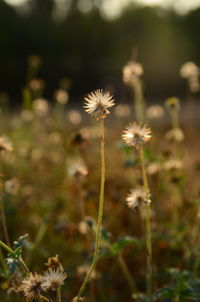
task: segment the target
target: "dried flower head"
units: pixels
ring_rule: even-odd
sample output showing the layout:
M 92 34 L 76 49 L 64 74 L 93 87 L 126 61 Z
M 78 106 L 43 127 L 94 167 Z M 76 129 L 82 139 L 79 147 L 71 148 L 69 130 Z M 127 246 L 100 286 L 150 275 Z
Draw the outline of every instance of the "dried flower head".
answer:
M 35 100 L 34 99 L 33 105 L 33 109 L 37 115 L 42 116 L 43 116 L 48 112 L 49 108 L 48 101 L 45 99 L 40 98 Z
M 179 128 L 174 128 L 170 130 L 165 134 L 166 141 L 167 140 L 173 142 L 182 142 L 184 139 L 184 135 L 183 131 Z
M 141 64 L 136 62 L 132 60 L 131 59 L 123 68 L 123 82 L 129 85 L 134 85 L 136 79 L 140 77 L 143 73 L 143 68 Z
M 128 125 L 125 129 L 122 135 L 122 139 L 123 139 L 126 145 L 136 147 L 134 148 L 139 149 L 141 145 L 142 145 L 148 141 L 151 137 L 151 130 L 144 125 L 143 126 L 135 122 L 133 123 Z
M 44 281 L 44 277 L 36 273 L 34 274 L 30 273 L 26 279 L 22 282 L 22 286 L 21 288 L 25 296 L 29 299 L 34 299 L 39 297 L 41 292 L 42 292 L 42 285 Z
M 164 115 L 164 110 L 162 106 L 158 105 L 153 105 L 149 107 L 148 106 L 147 112 L 146 112 L 149 119 L 158 119 L 163 117 Z
M 175 97 L 171 97 L 167 99 L 165 103 L 167 108 L 174 111 L 179 111 L 180 107 L 180 102 L 178 98 Z
M 96 117 L 98 119 L 97 120 L 105 118 L 110 113 L 108 109 L 114 106 L 115 105 L 113 97 L 109 92 L 104 92 L 103 90 L 99 90 L 99 89 L 93 92 L 92 92 L 85 97 L 85 103 L 84 107 L 86 112 Z
M 88 169 L 85 163 L 82 159 L 83 158 L 78 157 L 73 159 L 72 158 L 71 162 L 67 163 L 68 165 L 67 167 L 69 175 L 73 176 L 74 177 L 86 176 L 88 173 Z
M 44 90 L 45 86 L 45 81 L 42 79 L 33 79 L 29 82 L 29 86 L 32 91 L 40 91 Z
M 56 101 L 62 105 L 66 104 L 68 102 L 69 98 L 69 96 L 67 92 L 63 89 L 59 89 L 57 90 L 56 90 L 54 94 Z
M 128 207 L 131 207 L 129 208 L 134 209 L 140 206 L 144 206 L 145 204 L 149 204 L 151 202 L 147 195 L 145 191 L 140 189 L 131 189 L 130 192 L 127 197 L 126 200 Z
M 180 73 L 181 77 L 188 79 L 189 78 L 194 76 L 198 76 L 199 74 L 199 69 L 197 65 L 193 62 L 189 61 L 191 62 L 187 62 L 183 64 L 180 70 Z
M 50 268 L 49 270 L 44 273 L 44 280 L 42 284 L 42 287 L 44 291 L 48 291 L 48 290 L 52 291 L 56 291 L 60 286 L 64 284 L 64 280 L 66 279 L 67 275 L 62 269 L 58 268 L 56 269 Z
M 130 114 L 131 113 L 130 106 L 129 106 L 125 104 L 121 104 L 117 106 L 116 105 L 115 112 L 114 110 L 116 116 L 121 118 L 126 117 L 128 117 Z
M 0 153 L 1 151 L 5 151 L 9 152 L 13 150 L 12 144 L 9 139 L 5 136 L 1 136 L 3 137 L 0 137 Z
M 169 170 L 181 170 L 183 168 L 183 164 L 182 161 L 174 159 L 170 159 L 164 163 L 164 169 Z
M 55 269 L 59 268 L 62 269 L 62 266 L 59 259 L 58 255 L 54 256 L 56 257 L 52 257 L 48 258 L 47 264 L 46 262 L 45 265 L 46 266 L 49 268 Z

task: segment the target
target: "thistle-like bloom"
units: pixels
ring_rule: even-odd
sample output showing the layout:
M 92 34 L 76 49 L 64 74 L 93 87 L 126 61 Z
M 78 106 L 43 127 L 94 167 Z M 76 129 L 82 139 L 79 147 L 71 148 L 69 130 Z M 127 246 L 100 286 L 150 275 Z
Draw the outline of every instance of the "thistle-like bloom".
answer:
M 128 207 L 131 207 L 129 208 L 134 209 L 140 206 L 144 206 L 145 204 L 149 204 L 151 202 L 144 190 L 138 189 L 131 189 L 130 192 L 127 197 L 126 200 Z
M 133 85 L 134 85 L 136 79 L 140 77 L 143 73 L 143 68 L 141 64 L 132 60 L 131 59 L 123 68 L 123 79 L 124 83 L 132 86 Z
M 48 291 L 48 290 L 52 291 L 56 291 L 60 286 L 64 284 L 64 280 L 66 279 L 67 275 L 62 269 L 58 268 L 56 269 L 50 268 L 49 270 L 44 273 L 44 282 L 42 283 L 42 287 L 44 291 Z
M 128 125 L 125 129 L 123 135 L 122 133 L 122 138 L 124 141 L 126 145 L 136 147 L 134 148 L 139 149 L 141 145 L 142 145 L 148 141 L 151 137 L 151 130 L 144 125 L 142 126 L 140 125 L 135 122 L 133 123 Z
M 85 97 L 85 103 L 84 107 L 86 112 L 96 117 L 97 119 L 98 120 L 106 117 L 106 115 L 110 114 L 109 110 L 108 109 L 115 105 L 113 97 L 109 92 L 104 92 L 103 90 L 99 90 L 99 89 L 93 92 L 92 92 Z
M 36 273 L 34 274 L 30 273 L 26 279 L 22 282 L 22 286 L 21 288 L 24 294 L 27 298 L 31 300 L 39 297 L 42 290 L 42 285 L 44 281 L 44 277 Z

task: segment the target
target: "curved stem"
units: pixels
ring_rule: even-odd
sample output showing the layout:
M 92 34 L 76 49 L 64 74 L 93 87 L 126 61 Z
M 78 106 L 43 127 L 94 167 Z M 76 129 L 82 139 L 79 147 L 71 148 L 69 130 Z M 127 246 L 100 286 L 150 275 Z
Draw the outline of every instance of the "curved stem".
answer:
M 100 119 L 101 137 L 101 179 L 100 192 L 99 207 L 98 216 L 97 227 L 95 243 L 95 248 L 93 260 L 90 267 L 88 272 L 75 300 L 75 301 L 79 301 L 80 298 L 86 287 L 86 286 L 90 279 L 92 273 L 96 266 L 98 259 L 99 250 L 101 233 L 101 228 L 103 215 L 104 197 L 105 176 L 105 151 L 104 144 L 105 146 L 104 126 L 104 119 Z
M 151 229 L 151 225 L 150 208 L 150 204 L 148 204 L 145 206 L 145 210 L 146 230 L 146 239 L 147 259 L 147 280 L 146 278 L 147 286 L 147 301 L 150 302 L 152 301 L 152 246 Z M 144 185 L 144 189 L 147 195 L 147 198 L 149 198 L 150 192 L 148 184 L 148 182 L 145 168 L 144 153 L 142 146 L 139 150 L 141 164 L 142 170 L 143 181 Z
M 1 179 L 0 187 L 1 185 L 0 192 L 0 209 L 2 221 L 3 230 L 4 234 L 5 240 L 8 246 L 10 246 L 10 242 L 8 233 L 7 224 L 5 213 L 3 199 L 3 192 L 4 184 L 2 175 L 1 174 L 1 178 L 0 181 Z

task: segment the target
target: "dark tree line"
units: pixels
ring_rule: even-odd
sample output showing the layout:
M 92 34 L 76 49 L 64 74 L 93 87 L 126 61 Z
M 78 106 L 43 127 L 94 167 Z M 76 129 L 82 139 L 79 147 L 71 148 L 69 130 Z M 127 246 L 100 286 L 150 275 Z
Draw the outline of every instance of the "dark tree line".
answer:
M 184 16 L 180 16 L 171 11 L 162 11 L 158 9 L 146 7 L 137 7 L 132 5 L 126 9 L 118 19 L 111 21 L 104 19 L 96 7 L 88 14 L 81 13 L 78 9 L 76 0 L 72 1 L 65 18 L 60 23 L 52 17 L 55 4 L 53 0 L 33 0 L 29 1 L 30 10 L 27 14 L 19 13 L 2 0 L 0 0 L 0 89 L 8 92 L 15 100 L 19 100 L 20 90 L 25 83 L 27 63 L 27 57 L 32 54 L 39 54 L 43 59 L 43 64 L 39 76 L 46 80 L 46 96 L 51 97 L 52 91 L 57 88 L 60 77 L 69 76 L 72 81 L 71 95 L 78 97 L 89 90 L 104 85 L 113 84 L 120 93 L 121 87 L 121 70 L 123 65 L 132 55 L 144 65 L 145 73 L 144 78 L 147 95 L 159 97 L 180 93 L 183 89 L 184 82 L 179 79 L 179 66 L 187 60 L 193 60 L 200 64 L 200 37 L 199 33 L 200 23 L 200 9 L 195 10 Z

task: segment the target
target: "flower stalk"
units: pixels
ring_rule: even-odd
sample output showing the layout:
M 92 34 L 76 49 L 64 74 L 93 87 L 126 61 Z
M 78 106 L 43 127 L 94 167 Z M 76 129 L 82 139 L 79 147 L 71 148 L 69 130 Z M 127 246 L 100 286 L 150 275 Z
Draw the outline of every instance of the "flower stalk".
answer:
M 100 130 L 101 150 L 101 178 L 100 193 L 99 206 L 98 217 L 96 234 L 95 245 L 94 257 L 88 272 L 75 300 L 75 301 L 79 301 L 85 289 L 87 284 L 89 281 L 91 277 L 91 275 L 96 266 L 98 260 L 100 243 L 101 235 L 101 229 L 103 214 L 104 200 L 104 196 L 105 176 L 105 143 L 104 124 L 104 120 L 102 117 L 100 120 Z

